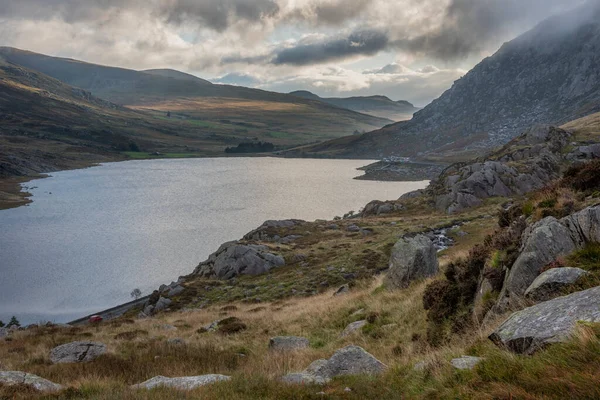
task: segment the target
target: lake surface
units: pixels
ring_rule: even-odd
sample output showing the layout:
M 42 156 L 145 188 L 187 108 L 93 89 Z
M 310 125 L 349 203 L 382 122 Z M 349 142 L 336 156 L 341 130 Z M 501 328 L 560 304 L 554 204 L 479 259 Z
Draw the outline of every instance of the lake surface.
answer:
M 224 242 L 237 239 L 269 219 L 297 218 L 306 220 L 329 219 L 360 208 L 373 199 L 386 200 L 396 199 L 405 192 L 425 187 L 427 182 L 378 182 L 352 180 L 363 172 L 355 170 L 368 161 L 259 158 L 215 158 L 203 159 L 134 161 L 107 164 L 87 169 L 53 173 L 51 177 L 25 183 L 33 195 L 31 205 L 0 212 L 0 320 L 7 321 L 13 313 L 24 323 L 47 321 L 65 322 L 130 300 L 129 293 L 137 287 L 146 295 L 163 283 L 169 283 L 179 276 L 188 274 Z

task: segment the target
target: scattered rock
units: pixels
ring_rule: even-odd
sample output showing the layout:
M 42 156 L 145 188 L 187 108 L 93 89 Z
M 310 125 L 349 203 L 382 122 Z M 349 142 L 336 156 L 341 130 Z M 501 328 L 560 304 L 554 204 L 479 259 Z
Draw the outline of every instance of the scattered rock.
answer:
M 271 269 L 285 265 L 285 260 L 281 256 L 270 253 L 268 247 L 261 245 L 248 245 L 237 242 L 229 242 L 222 245 L 219 250 L 211 255 L 208 260 L 202 263 L 195 269 L 194 274 L 206 278 L 230 279 L 240 275 L 259 275 L 269 272 Z
M 51 362 L 55 364 L 60 363 L 71 363 L 88 362 L 93 360 L 106 352 L 106 345 L 101 343 L 93 342 L 80 341 L 64 344 L 56 347 L 51 350 L 50 357 Z
M 175 346 L 182 346 L 186 345 L 186 341 L 184 339 L 180 338 L 172 338 L 167 340 L 167 344 Z
M 346 285 L 343 285 L 334 292 L 334 296 L 337 296 L 342 295 L 348 293 L 350 289 L 348 284 L 344 284 Z
M 341 338 L 349 336 L 363 327 L 368 323 L 366 320 L 359 320 L 361 321 L 356 321 L 349 324 L 340 335 Z
M 229 376 L 213 374 L 207 375 L 170 378 L 162 376 L 156 376 L 144 382 L 132 386 L 133 389 L 153 389 L 159 387 L 166 387 L 181 390 L 192 390 L 205 385 L 216 383 L 216 382 L 227 381 L 231 379 Z
M 286 383 L 293 384 L 307 385 L 310 384 L 324 385 L 330 381 L 330 379 L 306 373 L 291 373 L 282 377 L 281 380 Z
M 490 339 L 496 344 L 517 353 L 531 354 L 550 344 L 567 340 L 571 335 L 578 321 L 591 322 L 600 322 L 600 286 L 538 304 L 515 313 L 508 318 L 495 332 L 490 335 Z
M 582 277 L 588 273 L 582 269 L 576 268 L 565 267 L 563 268 L 554 268 L 546 271 L 537 277 L 525 292 L 525 296 L 536 301 L 546 301 L 558 296 L 564 288 L 577 282 Z
M 459 358 L 453 359 L 452 358 L 451 363 L 456 369 L 463 370 L 472 370 L 478 364 L 483 361 L 483 358 L 471 356 L 464 356 L 464 355 Z
M 314 362 L 304 371 L 300 373 L 289 374 L 282 378 L 283 382 L 296 383 L 315 383 L 322 384 L 327 382 L 334 377 L 345 375 L 358 375 L 363 374 L 376 375 L 382 373 L 387 367 L 369 353 L 360 347 L 351 345 L 337 351 L 334 354 L 329 360 L 318 360 Z
M 207 325 L 206 325 L 202 328 L 207 332 L 212 332 L 216 331 L 218 327 L 221 320 L 216 320 L 211 323 Z
M 30 386 L 39 391 L 44 392 L 57 392 L 64 388 L 60 385 L 35 375 L 19 371 L 0 371 L 0 384 L 8 386 L 18 385 L 22 385 L 22 384 Z
M 426 370 L 429 365 L 428 362 L 424 361 L 420 361 L 413 366 L 413 370 L 416 371 L 422 371 Z
M 268 242 L 279 242 L 283 239 L 276 233 L 283 229 L 289 229 L 304 224 L 306 221 L 293 219 L 279 221 L 271 220 L 266 221 L 258 228 L 245 235 L 243 239 L 248 240 Z
M 424 235 L 419 235 L 413 238 L 405 238 L 398 241 L 393 248 L 389 264 L 389 270 L 386 277 L 386 281 L 391 287 L 400 288 L 406 288 L 412 281 L 432 276 L 438 273 L 438 265 L 437 252 L 431 240 Z
M 160 329 L 168 331 L 176 331 L 177 329 L 178 328 L 174 326 L 169 324 L 165 324 L 160 326 Z
M 346 230 L 350 232 L 360 232 L 361 230 L 362 229 L 358 226 L 354 224 L 347 226 Z
M 339 226 L 336 224 L 330 224 L 325 227 L 325 229 L 332 230 L 339 230 Z
M 280 336 L 271 338 L 269 342 L 269 349 L 276 351 L 293 351 L 308 348 L 310 344 L 308 339 L 302 337 L 290 336 Z
M 182 293 L 185 289 L 183 286 L 177 285 L 174 288 L 170 289 L 167 295 L 169 296 L 167 297 L 173 297 L 178 295 Z

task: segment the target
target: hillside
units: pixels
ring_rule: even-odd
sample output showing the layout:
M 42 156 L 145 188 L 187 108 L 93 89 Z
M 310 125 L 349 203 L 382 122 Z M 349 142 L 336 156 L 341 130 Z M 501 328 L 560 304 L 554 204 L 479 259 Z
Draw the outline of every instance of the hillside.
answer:
M 411 119 L 414 113 L 420 110 L 409 102 L 404 100 L 394 101 L 385 96 L 360 96 L 344 98 L 323 98 L 308 91 L 296 91 L 290 93 L 290 95 L 323 102 L 342 108 L 348 109 L 362 113 L 388 119 L 394 121 L 401 121 Z
M 171 399 L 185 398 L 230 399 L 457 399 L 591 399 L 600 396 L 600 317 L 596 306 L 600 300 L 599 172 L 600 119 L 594 115 L 569 123 L 572 133 L 558 128 L 532 128 L 505 147 L 488 155 L 487 159 L 519 168 L 521 173 L 534 173 L 538 167 L 527 161 L 546 155 L 560 156 L 564 163 L 557 171 L 549 164 L 550 179 L 529 193 L 486 198 L 451 215 L 434 205 L 437 192 L 412 194 L 393 202 L 370 202 L 360 214 L 330 221 L 269 221 L 237 241 L 225 244 L 189 274 L 161 287 L 145 298 L 146 304 L 110 321 L 73 326 L 48 324 L 0 330 L 0 397 L 12 398 Z M 494 182 L 482 181 L 480 188 L 495 188 Z M 479 160 L 460 167 L 477 166 Z
M 393 155 L 426 158 L 440 158 L 467 159 L 475 154 L 483 154 L 486 150 L 505 143 L 533 124 L 542 123 L 559 125 L 573 119 L 600 110 L 600 7 L 597 2 L 590 2 L 567 14 L 548 19 L 530 31 L 503 45 L 497 53 L 485 59 L 459 80 L 439 98 L 415 114 L 412 120 L 389 125 L 379 130 L 358 136 L 339 139 L 299 150 L 296 154 L 315 155 L 334 157 L 370 157 L 381 158 Z
M 120 68 L 103 66 L 70 59 L 58 58 L 12 48 L 2 47 L 0 51 L 0 57 L 11 63 L 40 72 L 70 85 L 90 92 L 95 96 L 123 106 L 145 110 L 159 112 L 161 117 L 170 111 L 176 117 L 196 120 L 210 128 L 215 125 L 218 131 L 223 131 L 236 136 L 243 132 L 248 137 L 258 137 L 262 140 L 281 139 L 288 145 L 313 142 L 348 135 L 355 131 L 371 130 L 382 127 L 392 121 L 355 112 L 330 105 L 283 94 L 236 86 L 217 85 L 178 71 L 165 70 L 136 71 Z

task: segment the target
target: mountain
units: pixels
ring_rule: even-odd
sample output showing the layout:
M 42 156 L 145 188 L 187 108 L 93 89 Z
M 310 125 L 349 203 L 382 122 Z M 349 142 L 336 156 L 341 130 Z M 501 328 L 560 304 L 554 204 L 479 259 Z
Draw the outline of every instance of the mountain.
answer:
M 344 98 L 323 98 L 309 91 L 301 90 L 292 92 L 291 91 L 290 95 L 323 102 L 334 105 L 338 107 L 347 109 L 395 121 L 401 121 L 410 119 L 413 115 L 419 109 L 409 102 L 404 100 L 394 101 L 385 96 L 360 96 Z
M 439 98 L 420 111 L 409 121 L 397 123 L 366 134 L 332 141 L 302 149 L 303 154 L 342 157 L 382 158 L 387 156 L 434 157 L 461 157 L 458 153 L 483 154 L 485 150 L 505 143 L 533 124 L 542 123 L 559 125 L 569 120 L 600 110 L 600 5 L 594 0 L 568 13 L 548 19 L 530 31 L 503 45 L 497 53 L 485 59 L 459 80 Z
M 172 70 L 161 70 L 139 71 L 98 65 L 70 59 L 53 57 L 12 48 L 0 47 L 0 57 L 9 62 L 47 75 L 69 85 L 83 89 L 102 99 L 134 109 L 156 112 L 162 117 L 168 112 L 177 117 L 193 120 L 207 128 L 215 127 L 232 135 L 239 135 L 243 129 L 246 136 L 272 141 L 282 145 L 297 145 L 352 134 L 355 130 L 368 131 L 382 127 L 392 121 L 289 95 L 230 85 L 217 85 L 191 75 Z

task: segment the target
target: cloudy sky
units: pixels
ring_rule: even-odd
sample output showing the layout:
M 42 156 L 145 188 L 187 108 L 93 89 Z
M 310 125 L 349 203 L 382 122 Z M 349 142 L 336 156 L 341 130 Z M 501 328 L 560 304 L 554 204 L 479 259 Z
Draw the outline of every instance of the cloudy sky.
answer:
M 502 43 L 531 28 L 545 18 L 573 7 L 584 0 L 0 0 L 0 46 L 11 46 L 52 55 L 74 58 L 96 63 L 136 69 L 174 68 L 217 82 L 237 84 L 284 92 L 305 89 L 324 96 L 338 96 L 384 94 L 395 100 L 406 99 L 422 106 L 438 96 L 458 78 L 483 58 L 495 52 Z

